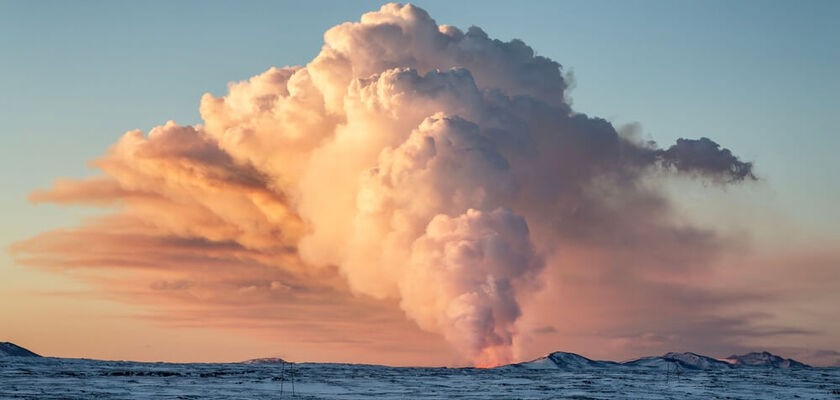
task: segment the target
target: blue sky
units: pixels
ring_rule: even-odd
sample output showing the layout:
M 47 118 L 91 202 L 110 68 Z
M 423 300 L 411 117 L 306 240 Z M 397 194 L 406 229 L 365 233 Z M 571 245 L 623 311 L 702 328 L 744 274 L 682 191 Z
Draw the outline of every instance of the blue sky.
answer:
M 608 119 L 616 125 L 639 122 L 643 135 L 667 147 L 677 138 L 708 136 L 756 166 L 758 194 L 744 197 L 797 229 L 804 238 L 831 243 L 840 239 L 840 183 L 840 165 L 834 156 L 840 148 L 840 114 L 836 95 L 840 92 L 840 1 L 551 1 L 533 2 L 471 1 L 418 1 L 440 23 L 459 27 L 480 26 L 492 37 L 507 41 L 519 37 L 539 54 L 560 62 L 577 82 L 571 93 L 575 110 Z M 80 177 L 96 173 L 86 163 L 99 156 L 127 130 L 151 128 L 172 119 L 184 125 L 199 123 L 198 104 L 202 93 L 225 94 L 227 82 L 247 79 L 273 66 L 305 64 L 320 51 L 324 30 L 341 22 L 358 20 L 361 13 L 377 9 L 382 3 L 368 1 L 248 2 L 198 1 L 98 1 L 0 1 L 0 208 L 3 222 L 0 237 L 2 247 L 49 229 L 78 225 L 79 219 L 102 211 L 28 203 L 26 195 L 60 177 Z M 69 283 L 17 268 L 4 252 L 0 257 L 0 294 L 13 288 L 10 277 L 66 288 Z M 0 307 L 0 327 L 7 319 Z
M 757 172 L 770 183 L 791 218 L 828 232 L 835 231 L 840 219 L 834 205 L 840 202 L 840 190 L 833 179 L 839 171 L 833 155 L 840 146 L 836 93 L 840 92 L 840 48 L 837 44 L 840 3 L 829 1 L 789 2 L 751 1 L 668 2 L 664 1 L 538 2 L 513 6 L 504 2 L 431 2 L 418 2 L 439 22 L 463 27 L 477 25 L 499 39 L 521 38 L 540 54 L 556 60 L 575 75 L 577 86 L 572 93 L 576 109 L 620 124 L 639 121 L 645 134 L 665 145 L 678 137 L 710 136 L 757 165 Z M 87 175 L 86 161 L 98 155 L 124 131 L 137 128 L 145 130 L 171 119 L 184 123 L 199 123 L 197 103 L 202 92 L 224 93 L 226 82 L 245 79 L 274 65 L 305 64 L 319 51 L 325 29 L 342 21 L 356 20 L 362 12 L 378 8 L 378 2 L 317 2 L 295 3 L 250 1 L 240 5 L 227 2 L 4 2 L 0 2 L 0 155 L 4 192 L 2 207 L 20 225 L 61 224 L 66 214 L 28 205 L 24 196 L 34 188 L 46 186 L 54 177 Z

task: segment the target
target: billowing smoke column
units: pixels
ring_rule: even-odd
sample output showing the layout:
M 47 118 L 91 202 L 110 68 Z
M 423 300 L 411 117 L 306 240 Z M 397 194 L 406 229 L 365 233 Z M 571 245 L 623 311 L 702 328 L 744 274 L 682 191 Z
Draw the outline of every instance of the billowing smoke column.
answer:
M 681 139 L 667 150 L 619 134 L 609 122 L 573 112 L 566 98 L 566 85 L 558 63 L 537 55 L 521 41 L 500 42 L 474 26 L 465 32 L 450 26 L 438 26 L 425 11 L 411 5 L 390 4 L 362 16 L 361 22 L 341 24 L 327 31 L 321 53 L 304 67 L 273 68 L 245 82 L 231 84 L 227 97 L 204 96 L 200 104 L 204 125 L 183 127 L 170 122 L 148 133 L 129 132 L 96 164 L 107 176 L 83 181 L 60 181 L 52 190 L 33 194 L 35 201 L 78 202 L 122 201 L 122 213 L 153 224 L 162 235 L 233 244 L 266 257 L 297 253 L 305 270 L 336 266 L 355 294 L 398 299 L 407 316 L 425 330 L 440 333 L 477 366 L 511 362 L 522 291 L 537 290 L 547 256 L 565 239 L 602 235 L 612 223 L 630 227 L 666 208 L 663 196 L 642 181 L 655 170 L 699 176 L 726 183 L 753 178 L 751 164 L 742 162 L 710 139 Z

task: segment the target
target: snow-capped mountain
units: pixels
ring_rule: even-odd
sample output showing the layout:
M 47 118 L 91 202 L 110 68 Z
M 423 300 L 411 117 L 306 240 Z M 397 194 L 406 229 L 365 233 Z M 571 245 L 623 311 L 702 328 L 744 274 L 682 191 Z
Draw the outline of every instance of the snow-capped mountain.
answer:
M 546 356 L 534 360 L 512 365 L 531 369 L 577 369 L 602 368 L 619 365 L 618 363 L 609 361 L 596 361 L 573 353 L 561 352 L 555 352 Z
M 620 367 L 653 368 L 665 370 L 677 369 L 698 370 L 723 370 L 741 367 L 760 366 L 772 368 L 809 368 L 806 364 L 790 359 L 786 359 L 766 352 L 760 353 L 751 353 L 741 356 L 731 356 L 725 359 L 719 359 L 690 352 L 670 352 L 661 356 L 651 356 L 620 363 L 611 361 L 596 361 L 573 353 L 563 352 L 555 352 L 546 356 L 530 361 L 510 365 L 509 367 L 532 369 L 550 369 L 577 370 Z
M 41 356 L 33 352 L 22 347 L 18 346 L 13 343 L 7 342 L 0 342 L 0 357 L 41 357 Z
M 670 352 L 662 356 L 645 357 L 623 363 L 624 366 L 654 368 L 668 369 L 677 368 L 701 370 L 733 368 L 731 364 L 714 358 L 689 352 Z
M 792 359 L 788 359 L 766 352 L 752 352 L 742 355 L 732 355 L 724 359 L 733 365 L 738 366 L 764 367 L 777 368 L 807 368 L 811 366 Z

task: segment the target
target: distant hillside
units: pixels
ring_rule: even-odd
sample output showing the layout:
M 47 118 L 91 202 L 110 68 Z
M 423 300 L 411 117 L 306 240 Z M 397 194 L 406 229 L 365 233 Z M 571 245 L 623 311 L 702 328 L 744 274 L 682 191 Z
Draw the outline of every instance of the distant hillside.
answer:
M 742 355 L 732 355 L 726 358 L 725 360 L 736 366 L 766 367 L 775 368 L 809 368 L 810 366 L 801 362 L 792 359 L 788 359 L 766 352 L 752 352 Z
M 13 343 L 7 342 L 0 342 L 0 357 L 41 357 L 41 356 L 29 350 L 19 346 Z
M 282 364 L 289 363 L 281 358 L 258 358 L 256 359 L 252 359 L 240 362 L 246 364 Z
M 688 352 L 679 353 L 671 352 L 661 356 L 646 357 L 624 363 L 623 365 L 628 366 L 669 369 L 675 367 L 680 367 L 686 369 L 706 370 L 732 368 L 731 364 L 710 357 Z
M 530 361 L 512 365 L 516 367 L 522 367 L 530 369 L 576 369 L 603 368 L 618 365 L 618 363 L 607 361 L 598 361 L 592 360 L 574 353 L 560 352 L 555 352 L 543 357 Z
M 596 361 L 573 353 L 561 352 L 555 352 L 546 356 L 530 361 L 510 365 L 505 367 L 536 369 L 558 369 L 571 370 L 618 367 L 652 368 L 666 370 L 677 368 L 692 370 L 715 370 L 745 367 L 790 368 L 810 368 L 806 364 L 790 359 L 786 359 L 767 352 L 757 353 L 751 353 L 739 356 L 734 355 L 724 359 L 720 359 L 689 352 L 671 352 L 661 356 L 649 356 L 621 363 L 610 361 Z

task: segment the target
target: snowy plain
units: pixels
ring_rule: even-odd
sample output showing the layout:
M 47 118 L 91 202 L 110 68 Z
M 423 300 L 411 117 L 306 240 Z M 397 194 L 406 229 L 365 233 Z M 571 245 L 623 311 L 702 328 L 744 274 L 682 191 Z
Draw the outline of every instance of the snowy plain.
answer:
M 528 366 L 510 366 L 492 369 L 456 368 L 403 368 L 363 365 L 331 364 L 241 363 L 207 364 L 144 363 L 50 358 L 0 357 L 0 399 L 369 399 L 406 399 L 419 398 L 442 399 L 726 399 L 840 399 L 840 368 L 775 369 L 771 368 L 734 368 L 699 370 L 613 365 L 597 368 L 564 369 L 560 368 L 532 368 Z

